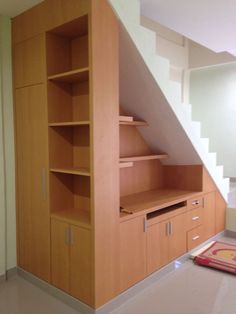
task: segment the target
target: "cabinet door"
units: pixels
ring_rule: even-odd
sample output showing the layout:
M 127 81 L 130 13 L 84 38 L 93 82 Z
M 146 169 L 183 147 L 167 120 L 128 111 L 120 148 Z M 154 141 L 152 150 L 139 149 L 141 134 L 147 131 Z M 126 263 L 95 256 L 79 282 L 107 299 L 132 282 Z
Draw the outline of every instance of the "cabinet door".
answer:
M 66 223 L 52 219 L 51 224 L 51 260 L 52 280 L 52 284 L 58 288 L 67 292 L 69 292 L 69 247 L 70 243 L 69 225 Z
M 221 195 L 217 190 L 215 193 L 215 212 L 216 218 L 215 216 L 216 222 L 216 228 L 215 232 L 217 233 L 221 232 L 225 230 L 226 212 L 226 203 L 222 196 Z
M 168 243 L 169 241 L 168 236 L 168 232 L 169 222 L 164 221 L 160 223 L 152 225 L 148 228 L 147 235 L 147 268 L 148 274 L 149 274 L 157 270 L 168 263 Z
M 144 226 L 144 219 L 146 219 L 142 216 L 121 223 L 120 226 L 120 286 L 122 291 L 128 288 L 144 278 L 146 275 L 146 234 Z
M 169 261 L 171 261 L 187 252 L 186 224 L 187 218 L 186 212 L 185 214 L 182 214 L 175 217 L 170 220 L 169 233 Z
M 50 227 L 49 208 L 47 194 L 47 185 L 48 154 L 47 135 L 47 118 L 45 88 L 41 85 L 16 89 L 15 98 L 16 145 L 17 169 L 17 201 L 18 245 L 18 256 L 19 266 L 46 281 L 50 281 Z
M 215 235 L 215 192 L 213 192 L 206 194 L 204 197 L 203 220 L 203 240 L 206 240 Z
M 92 299 L 92 288 L 91 283 L 92 277 L 91 273 L 92 271 L 91 240 L 91 231 L 75 226 L 71 226 L 70 229 L 71 235 L 70 239 L 71 243 L 70 248 L 70 291 L 71 295 L 87 304 L 91 305 Z

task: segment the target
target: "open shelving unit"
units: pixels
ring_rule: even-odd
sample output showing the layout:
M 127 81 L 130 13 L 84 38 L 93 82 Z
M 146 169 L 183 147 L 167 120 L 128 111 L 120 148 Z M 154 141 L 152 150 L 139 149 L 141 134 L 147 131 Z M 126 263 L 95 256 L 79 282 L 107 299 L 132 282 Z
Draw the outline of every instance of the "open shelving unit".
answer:
M 90 148 L 90 123 L 89 100 L 89 88 L 90 84 L 89 79 L 89 30 L 88 15 L 85 15 L 53 29 L 46 33 L 47 66 L 48 84 L 47 82 L 48 99 L 49 153 L 50 173 L 51 217 L 62 221 L 84 226 L 90 226 Z

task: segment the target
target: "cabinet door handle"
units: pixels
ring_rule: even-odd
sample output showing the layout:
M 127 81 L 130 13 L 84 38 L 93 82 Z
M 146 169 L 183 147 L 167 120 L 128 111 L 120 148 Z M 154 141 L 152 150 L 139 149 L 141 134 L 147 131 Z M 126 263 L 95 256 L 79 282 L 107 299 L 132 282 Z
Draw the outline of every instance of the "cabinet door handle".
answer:
M 43 201 L 46 201 L 47 200 L 47 196 L 46 181 L 46 169 L 44 168 L 42 168 L 41 180 L 42 196 Z
M 195 217 L 192 217 L 192 221 L 195 221 L 199 219 L 201 217 L 197 216 L 193 216 Z
M 199 200 L 194 200 L 192 203 L 192 205 L 199 205 L 200 201 L 199 203 Z
M 73 228 L 71 225 L 70 230 L 70 245 L 73 245 L 74 243 L 74 237 Z
M 170 230 L 169 234 L 172 235 L 173 233 L 173 227 L 172 222 L 169 222 L 169 227 L 170 225 L 169 230 Z
M 143 220 L 143 227 L 145 234 L 147 231 L 147 220 L 146 215 Z
M 169 223 L 170 222 L 166 223 L 166 236 L 169 236 Z
M 193 242 L 194 241 L 200 238 L 200 236 L 198 235 L 192 238 Z
M 69 245 L 70 243 L 70 236 L 69 227 L 67 226 L 65 230 L 65 241 L 66 245 Z

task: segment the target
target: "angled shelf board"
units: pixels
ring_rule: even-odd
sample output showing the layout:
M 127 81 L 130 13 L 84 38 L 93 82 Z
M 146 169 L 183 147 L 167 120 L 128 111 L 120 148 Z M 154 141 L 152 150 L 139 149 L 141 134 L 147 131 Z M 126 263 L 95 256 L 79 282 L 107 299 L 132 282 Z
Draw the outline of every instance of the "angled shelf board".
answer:
M 161 154 L 157 155 L 153 155 L 139 156 L 121 157 L 120 160 L 121 164 L 123 162 L 135 162 L 140 161 L 153 160 L 164 159 L 168 158 L 168 155 L 166 154 Z
M 54 173 L 70 174 L 74 175 L 85 176 L 89 177 L 90 176 L 90 172 L 88 168 L 51 168 L 50 171 Z
M 90 222 L 90 215 L 89 211 L 76 208 L 68 208 L 68 209 L 57 211 L 51 213 L 51 218 L 53 218 L 72 224 L 83 227 L 87 229 L 91 229 Z
M 70 83 L 87 81 L 89 77 L 89 67 L 85 67 L 85 68 L 73 70 L 57 74 L 49 76 L 48 79 L 48 80 L 60 82 L 65 82 Z
M 63 128 L 63 126 L 67 127 L 80 126 L 86 126 L 90 125 L 90 121 L 72 121 L 70 122 L 61 122 L 49 123 L 49 127 L 58 127 L 62 126 Z

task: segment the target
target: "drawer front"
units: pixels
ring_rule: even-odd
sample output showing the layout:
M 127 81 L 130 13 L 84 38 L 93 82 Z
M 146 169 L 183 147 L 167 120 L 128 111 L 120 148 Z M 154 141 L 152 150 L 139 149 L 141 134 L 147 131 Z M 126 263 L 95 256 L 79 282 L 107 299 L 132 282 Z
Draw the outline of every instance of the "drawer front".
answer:
M 201 225 L 203 221 L 203 208 L 201 207 L 198 208 L 190 210 L 187 214 L 187 230 L 191 230 Z
M 192 250 L 195 247 L 199 245 L 204 241 L 203 236 L 203 230 L 202 226 L 200 226 L 192 230 L 187 233 L 187 240 L 188 250 Z
M 188 210 L 195 209 L 193 208 L 203 207 L 204 205 L 204 197 L 202 196 L 194 198 L 188 200 L 187 203 Z

